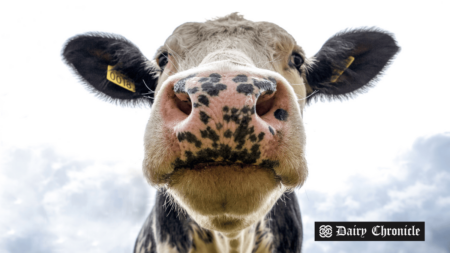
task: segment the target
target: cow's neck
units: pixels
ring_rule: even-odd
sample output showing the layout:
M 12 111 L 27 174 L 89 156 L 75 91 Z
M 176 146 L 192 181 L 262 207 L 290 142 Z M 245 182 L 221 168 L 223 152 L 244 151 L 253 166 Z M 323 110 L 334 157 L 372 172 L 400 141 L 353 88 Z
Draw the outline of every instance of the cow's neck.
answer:
M 193 253 L 202 252 L 221 252 L 234 253 L 271 252 L 272 238 L 269 230 L 265 225 L 265 221 L 264 219 L 252 226 L 232 235 L 225 235 L 216 231 L 209 231 L 211 238 L 205 237 L 205 229 L 199 229 L 195 224 L 193 231 L 193 245 L 196 245 L 189 252 Z
M 275 205 L 268 215 L 255 224 L 239 232 L 232 234 L 225 234 L 201 228 L 186 214 L 181 214 L 167 206 L 165 193 L 158 193 L 155 206 L 143 227 L 136 242 L 135 252 L 149 253 L 160 252 L 187 253 L 198 253 L 202 252 L 209 253 L 227 253 L 254 252 L 258 253 L 271 252 L 300 252 L 301 247 L 302 227 L 300 213 L 297 200 L 294 193 L 286 193 Z

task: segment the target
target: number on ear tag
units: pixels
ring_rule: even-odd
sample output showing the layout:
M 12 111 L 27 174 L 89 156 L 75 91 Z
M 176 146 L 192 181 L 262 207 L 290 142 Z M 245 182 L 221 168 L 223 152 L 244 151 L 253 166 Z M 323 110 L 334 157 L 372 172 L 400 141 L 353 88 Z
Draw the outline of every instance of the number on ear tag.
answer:
M 118 85 L 119 86 L 124 88 L 130 91 L 135 92 L 135 84 L 125 79 L 123 75 L 117 71 L 112 69 L 115 67 L 108 65 L 107 74 L 107 80 L 108 80 Z

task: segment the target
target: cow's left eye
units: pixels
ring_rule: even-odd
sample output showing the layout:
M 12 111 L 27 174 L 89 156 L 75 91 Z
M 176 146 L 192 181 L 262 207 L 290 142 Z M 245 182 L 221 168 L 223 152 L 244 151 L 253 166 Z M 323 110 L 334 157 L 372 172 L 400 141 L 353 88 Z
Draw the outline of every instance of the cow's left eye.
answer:
M 289 64 L 292 67 L 296 67 L 294 68 L 300 69 L 300 68 L 304 62 L 303 58 L 299 54 L 294 52 L 290 57 Z

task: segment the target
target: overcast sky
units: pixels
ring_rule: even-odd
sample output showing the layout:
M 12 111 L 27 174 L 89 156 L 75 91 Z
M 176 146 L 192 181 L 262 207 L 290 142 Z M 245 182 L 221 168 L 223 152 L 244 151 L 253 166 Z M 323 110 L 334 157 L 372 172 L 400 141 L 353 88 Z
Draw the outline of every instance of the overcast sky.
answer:
M 305 108 L 304 117 L 307 138 L 307 158 L 310 171 L 306 184 L 298 191 L 304 223 L 304 252 L 450 252 L 450 115 L 449 41 L 448 25 L 450 21 L 448 1 L 405 2 L 379 1 L 370 3 L 343 1 L 317 1 L 263 2 L 227 1 L 222 4 L 212 1 L 75 1 L 12 1 L 1 4 L 0 29 L 1 56 L 0 126 L 0 253 L 21 252 L 131 252 L 135 238 L 153 203 L 155 192 L 144 180 L 141 170 L 144 128 L 149 115 L 149 108 L 122 108 L 99 100 L 85 89 L 61 59 L 61 49 L 68 38 L 81 33 L 98 31 L 121 34 L 136 44 L 147 57 L 151 58 L 159 47 L 178 25 L 190 21 L 199 22 L 238 11 L 250 20 L 275 22 L 292 34 L 308 56 L 313 56 L 330 36 L 346 28 L 375 26 L 393 33 L 401 47 L 401 51 L 375 87 L 351 101 L 316 102 Z M 313 242 L 313 221 L 426 221 L 426 242 Z

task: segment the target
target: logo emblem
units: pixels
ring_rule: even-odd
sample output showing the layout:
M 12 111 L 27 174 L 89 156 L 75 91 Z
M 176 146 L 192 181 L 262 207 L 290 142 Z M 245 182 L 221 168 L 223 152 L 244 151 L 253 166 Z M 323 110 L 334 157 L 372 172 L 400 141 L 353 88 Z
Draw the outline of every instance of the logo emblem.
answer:
M 329 225 L 323 225 L 319 227 L 319 236 L 322 238 L 330 238 L 332 235 L 332 227 Z

